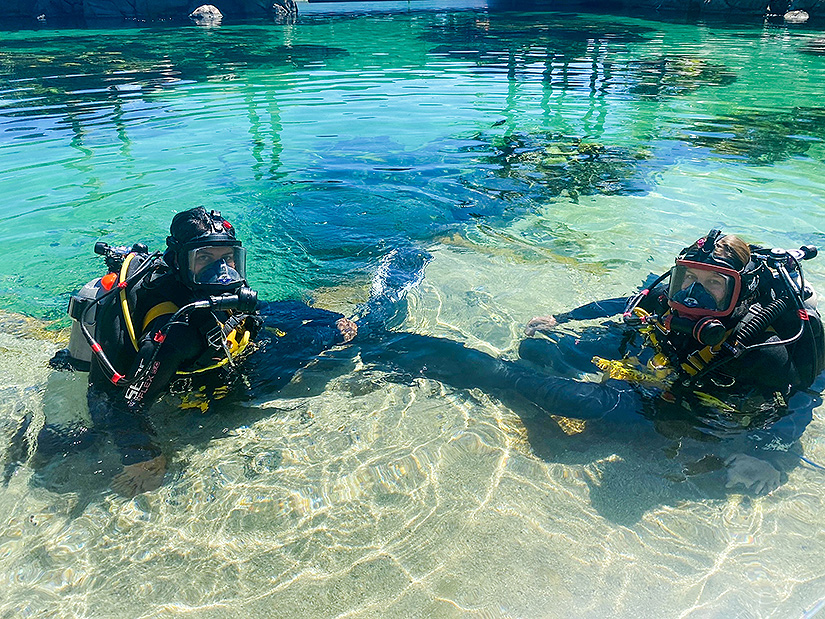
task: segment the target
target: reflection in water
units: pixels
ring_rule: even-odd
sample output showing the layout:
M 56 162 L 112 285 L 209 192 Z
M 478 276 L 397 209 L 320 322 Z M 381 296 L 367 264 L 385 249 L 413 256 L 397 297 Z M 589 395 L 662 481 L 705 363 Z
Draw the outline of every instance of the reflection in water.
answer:
M 654 31 L 642 26 L 592 24 L 570 15 L 563 18 L 553 16 L 538 23 L 531 14 L 505 22 L 489 19 L 469 21 L 466 16 L 458 16 L 454 22 L 439 25 L 424 35 L 424 39 L 438 44 L 432 52 L 471 62 L 486 71 L 500 69 L 512 80 L 543 79 L 550 89 L 571 90 L 590 90 L 594 96 L 629 94 L 646 98 L 677 96 L 704 86 L 722 86 L 732 84 L 736 75 L 728 68 L 701 58 L 672 53 L 655 59 L 627 59 L 626 52 L 631 44 L 643 42 Z
M 825 109 L 796 107 L 788 111 L 742 113 L 697 120 L 684 129 L 683 137 L 690 143 L 707 148 L 722 156 L 742 158 L 753 164 L 770 164 L 793 157 L 807 155 L 812 146 L 822 143 L 825 138 Z
M 511 359 L 526 319 L 634 290 L 647 271 L 661 272 L 683 245 L 719 222 L 751 241 L 789 248 L 822 239 L 821 92 L 825 67 L 817 55 L 800 54 L 807 38 L 790 28 L 654 22 L 613 16 L 449 10 L 430 13 L 306 18 L 291 26 L 0 33 L 0 143 L 4 233 L 0 239 L 0 305 L 33 315 L 65 319 L 66 293 L 100 273 L 93 242 L 163 244 L 171 213 L 202 203 L 230 214 L 246 240 L 251 281 L 266 299 L 315 296 L 349 314 L 365 298 L 379 258 L 398 246 L 425 245 L 434 256 L 421 289 L 411 297 L 407 330 L 456 340 Z M 161 490 L 127 502 L 92 484 L 80 488 L 67 461 L 55 469 L 62 493 L 31 487 L 31 471 L 23 468 L 0 493 L 0 615 L 110 616 L 157 615 L 331 616 L 546 616 L 563 607 L 565 616 L 798 615 L 817 605 L 825 548 L 816 538 L 825 490 L 818 470 L 798 466 L 778 494 L 755 500 L 725 491 L 718 460 L 678 427 L 582 428 L 535 422 L 477 388 L 457 389 L 421 377 L 395 376 L 356 359 L 319 358 L 301 370 L 286 387 L 215 415 L 170 419 L 168 437 L 182 447 Z M 43 392 L 49 382 L 44 363 L 58 345 L 8 334 L 0 323 L 0 430 L 15 426 L 26 413 L 78 413 L 82 406 Z M 819 408 L 802 439 L 806 457 L 821 463 L 823 425 Z M 823 268 L 814 260 L 807 276 L 822 290 Z M 783 164 L 756 170 L 747 161 Z M 98 461 L 83 462 L 93 477 Z

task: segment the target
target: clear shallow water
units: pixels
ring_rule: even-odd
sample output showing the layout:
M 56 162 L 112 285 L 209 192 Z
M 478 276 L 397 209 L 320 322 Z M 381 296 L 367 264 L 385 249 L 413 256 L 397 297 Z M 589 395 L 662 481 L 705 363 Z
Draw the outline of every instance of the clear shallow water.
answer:
M 823 244 L 824 57 L 804 53 L 817 32 L 783 27 L 674 24 L 592 15 L 501 13 L 477 11 L 308 16 L 294 26 L 10 32 L 0 34 L 0 219 L 0 309 L 63 324 L 67 294 L 101 271 L 93 242 L 162 244 L 172 213 L 201 203 L 222 210 L 241 230 L 250 249 L 251 279 L 265 299 L 299 297 L 349 313 L 365 298 L 380 257 L 398 245 L 419 244 L 434 254 L 423 285 L 412 297 L 406 329 L 455 338 L 492 353 L 512 356 L 527 318 L 633 290 L 648 273 L 664 271 L 676 251 L 716 224 L 765 245 Z M 202 432 L 185 438 L 173 418 L 165 430 L 180 446 L 163 488 L 130 501 L 116 496 L 97 483 L 82 456 L 62 466 L 58 491 L 38 487 L 24 468 L 0 494 L 0 608 L 3 616 L 488 616 L 492 617 L 811 616 L 825 595 L 825 534 L 820 519 L 825 476 L 798 466 L 778 492 L 756 499 L 726 490 L 718 473 L 677 480 L 682 467 L 706 455 L 708 445 L 674 441 L 645 426 L 617 437 L 591 427 L 572 438 L 518 414 L 479 391 L 457 391 L 432 381 L 401 384 L 357 363 L 343 367 L 313 366 L 280 393 L 261 393 L 253 403 L 204 419 Z M 8 318 L 0 331 L 0 419 L 8 426 L 29 410 L 68 417 L 83 415 L 83 380 L 50 374 L 43 365 L 58 344 Z M 821 408 L 801 440 L 807 457 L 825 463 Z M 825 289 L 825 261 L 806 264 L 812 283 Z

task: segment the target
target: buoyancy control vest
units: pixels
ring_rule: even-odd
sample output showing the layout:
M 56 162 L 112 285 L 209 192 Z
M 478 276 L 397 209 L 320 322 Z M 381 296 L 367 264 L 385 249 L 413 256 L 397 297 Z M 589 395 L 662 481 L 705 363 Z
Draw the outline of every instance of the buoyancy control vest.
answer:
M 625 322 L 640 331 L 656 354 L 648 363 L 648 367 L 622 367 L 622 362 L 593 359 L 595 363 L 611 378 L 622 378 L 632 382 L 665 385 L 679 379 L 687 386 L 695 386 L 705 379 L 713 379 L 716 385 L 732 386 L 738 377 L 729 371 L 737 361 L 758 350 L 778 346 L 786 347 L 793 371 L 787 377 L 787 386 L 793 389 L 807 389 L 825 368 L 825 338 L 821 316 L 816 306 L 817 295 L 804 281 L 800 261 L 817 255 L 816 249 L 809 246 L 796 250 L 769 250 L 752 246 L 754 269 L 760 269 L 760 282 L 746 306 L 747 310 L 730 317 L 711 321 L 678 321 L 669 309 L 662 289 L 652 286 L 629 300 L 624 316 Z M 710 332 L 708 325 L 715 330 L 706 342 L 701 340 Z M 656 284 L 667 278 L 666 274 L 657 280 Z
M 144 245 L 138 244 L 129 249 L 123 247 L 113 248 L 103 243 L 97 243 L 94 251 L 104 256 L 109 272 L 102 277 L 92 280 L 70 299 L 68 311 L 72 319 L 72 330 L 68 348 L 58 352 L 51 361 L 52 367 L 89 371 L 94 356 L 112 384 L 127 388 L 139 380 L 140 376 L 128 377 L 114 368 L 124 370 L 130 367 L 147 334 L 147 330 L 158 318 L 169 316 L 169 320 L 159 329 L 153 329 L 154 354 L 164 341 L 168 325 L 196 310 L 209 310 L 215 325 L 204 334 L 208 352 L 190 366 L 177 371 L 178 376 L 202 375 L 216 369 L 234 365 L 253 349 L 252 343 L 259 327 L 259 320 L 254 314 L 258 295 L 252 290 L 243 286 L 236 295 L 226 294 L 192 301 L 190 291 L 179 284 L 158 254 L 149 255 Z M 226 317 L 222 322 L 217 312 Z

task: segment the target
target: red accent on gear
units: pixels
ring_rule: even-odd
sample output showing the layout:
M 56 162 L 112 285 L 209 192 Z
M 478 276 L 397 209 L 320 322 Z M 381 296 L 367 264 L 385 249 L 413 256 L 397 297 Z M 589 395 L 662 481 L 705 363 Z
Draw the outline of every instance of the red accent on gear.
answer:
M 125 376 L 120 374 L 116 373 L 111 377 L 111 382 L 114 384 L 118 384 L 124 377 Z
M 92 344 L 91 349 L 96 353 L 98 353 L 102 351 L 102 347 L 101 346 L 99 343 L 95 342 L 96 343 Z
M 804 309 L 799 309 L 798 312 L 799 318 L 804 321 L 808 321 L 809 320 L 809 316 L 808 312 Z
M 101 284 L 106 291 L 111 290 L 118 278 L 118 273 L 109 273 L 101 278 Z
M 154 341 L 158 343 L 162 343 L 165 339 L 166 335 L 160 332 L 157 332 L 153 338 Z

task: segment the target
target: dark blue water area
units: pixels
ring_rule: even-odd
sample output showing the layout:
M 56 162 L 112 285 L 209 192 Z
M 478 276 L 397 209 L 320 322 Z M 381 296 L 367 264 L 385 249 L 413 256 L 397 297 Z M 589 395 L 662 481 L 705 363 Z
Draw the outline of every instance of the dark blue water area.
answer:
M 825 137 L 825 118 L 817 96 L 824 64 L 817 55 L 807 55 L 809 31 L 760 26 L 666 22 L 573 13 L 502 12 L 473 2 L 450 7 L 383 5 L 379 12 L 353 4 L 335 15 L 328 5 L 307 4 L 304 19 L 293 26 L 248 24 L 209 29 L 175 26 L 132 29 L 5 32 L 0 37 L 0 148 L 7 164 L 0 178 L 6 235 L 0 242 L 0 303 L 4 308 L 48 318 L 61 317 L 68 293 L 98 273 L 102 265 L 90 250 L 97 239 L 120 245 L 140 241 L 161 249 L 173 212 L 201 204 L 221 210 L 237 224 L 251 250 L 250 277 L 268 297 L 306 296 L 319 286 L 366 285 L 380 255 L 399 245 L 438 246 L 444 237 L 472 235 L 481 226 L 501 231 L 522 219 L 551 219 L 521 232 L 529 244 L 582 263 L 619 260 L 574 234 L 565 218 L 591 212 L 593 221 L 616 212 L 611 198 L 641 198 L 633 218 L 653 223 L 661 217 L 649 197 L 668 191 L 663 179 L 677 170 L 676 193 L 709 175 L 731 175 L 737 187 L 759 182 L 808 186 Z M 704 217 L 704 197 L 695 194 L 690 207 Z M 770 234 L 779 231 L 771 219 L 755 225 Z M 783 77 L 766 83 L 763 77 L 769 69 Z

